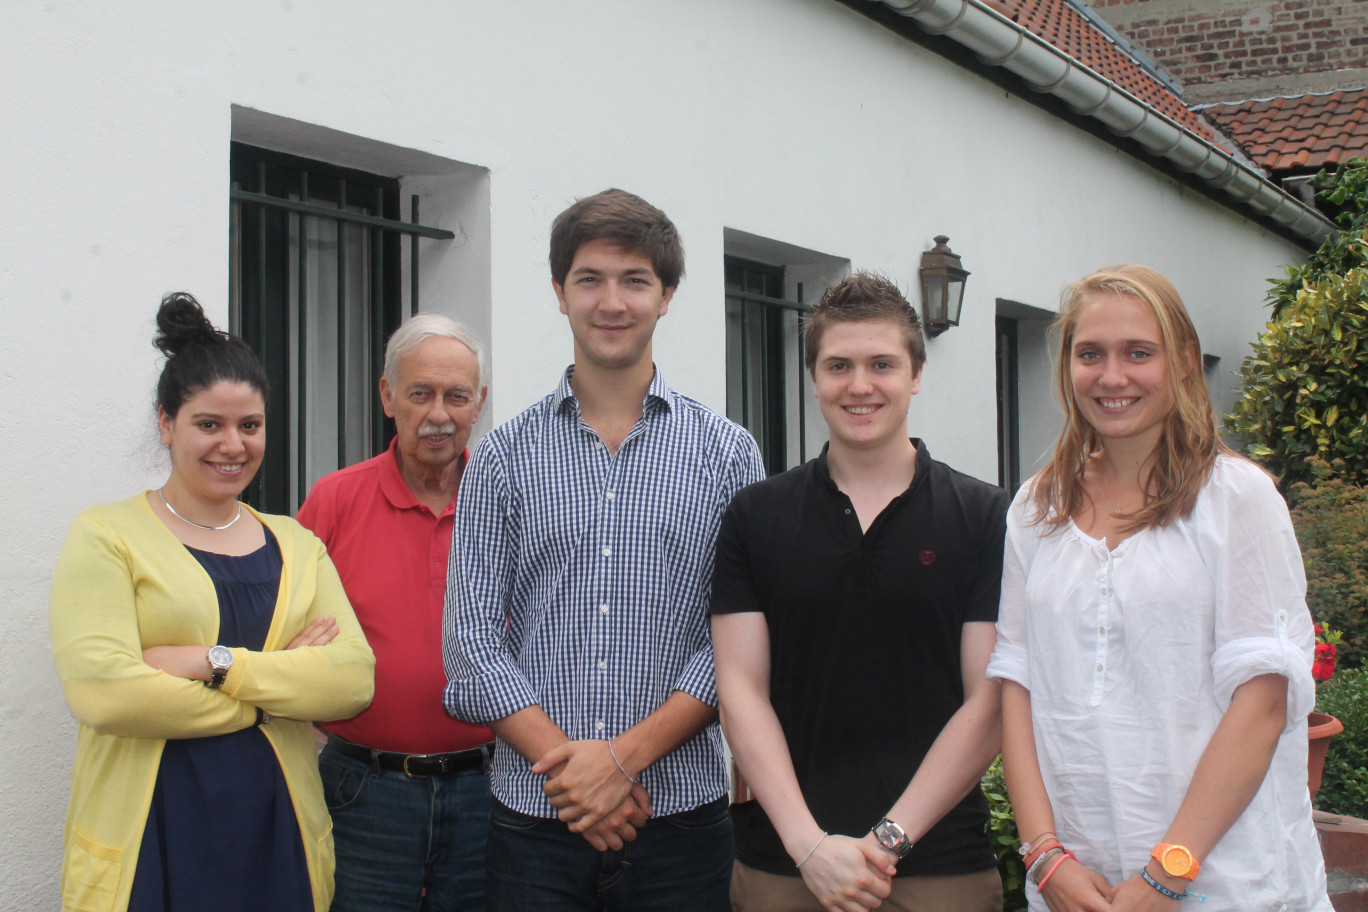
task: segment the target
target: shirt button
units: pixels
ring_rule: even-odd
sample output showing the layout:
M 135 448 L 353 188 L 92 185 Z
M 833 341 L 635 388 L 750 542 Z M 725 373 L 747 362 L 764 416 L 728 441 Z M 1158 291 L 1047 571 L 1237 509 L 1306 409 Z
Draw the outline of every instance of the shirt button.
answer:
M 1096 672 L 1102 673 L 1104 669 L 1104 665 L 1102 663 L 1098 663 L 1095 667 Z
M 595 721 L 594 726 L 595 730 L 600 732 L 605 729 L 605 723 L 601 721 Z
M 602 671 L 606 671 L 607 665 L 606 660 L 600 660 L 597 664 L 598 670 Z
M 605 557 L 611 557 L 612 553 L 612 549 L 609 547 L 604 547 L 602 550 L 602 555 Z
M 605 499 L 610 501 L 614 500 L 615 496 L 614 492 L 610 490 L 605 492 Z
M 603 604 L 599 606 L 600 612 L 605 615 L 609 614 L 610 609 L 608 604 Z
M 1101 595 L 1106 596 L 1108 593 L 1108 589 L 1105 585 L 1101 587 Z
M 846 508 L 843 512 L 847 515 L 850 515 L 852 511 L 850 508 Z
M 593 445 L 595 450 L 599 450 L 603 449 L 604 445 L 602 441 L 596 440 Z
M 1105 636 L 1106 630 L 1105 626 L 1098 626 L 1098 633 Z

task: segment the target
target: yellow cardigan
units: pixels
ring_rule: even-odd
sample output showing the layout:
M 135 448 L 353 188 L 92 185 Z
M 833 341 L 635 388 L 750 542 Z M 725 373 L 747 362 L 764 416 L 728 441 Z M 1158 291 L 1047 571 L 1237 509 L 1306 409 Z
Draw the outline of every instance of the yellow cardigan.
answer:
M 220 618 L 212 579 L 152 510 L 144 493 L 83 512 L 71 526 L 57 565 L 50 596 L 50 622 L 54 656 L 66 699 L 80 724 L 66 827 L 62 887 L 64 912 L 107 912 L 126 909 L 165 739 L 200 737 L 234 732 L 255 725 L 257 707 L 274 717 L 264 729 L 282 768 L 302 834 L 316 910 L 326 912 L 332 899 L 334 859 L 330 824 L 317 771 L 312 721 L 348 718 L 363 710 L 372 698 L 374 658 L 321 541 L 289 517 L 255 514 L 277 537 L 283 560 L 278 598 L 263 652 L 234 648 L 234 661 L 220 690 L 173 676 L 143 663 L 142 650 L 153 645 L 215 644 Z M 288 650 L 284 648 L 312 619 L 335 616 L 340 631 L 329 645 Z

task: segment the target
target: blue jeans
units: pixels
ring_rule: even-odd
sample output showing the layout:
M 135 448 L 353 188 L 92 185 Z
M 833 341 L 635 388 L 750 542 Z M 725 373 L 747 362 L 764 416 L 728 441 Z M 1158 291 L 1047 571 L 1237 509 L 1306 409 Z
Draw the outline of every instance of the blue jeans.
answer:
M 599 852 L 557 819 L 524 816 L 495 800 L 492 805 L 487 853 L 489 908 L 495 912 L 531 912 L 535 910 L 606 910 L 675 912 L 679 910 L 729 912 L 729 887 L 735 846 L 725 797 L 693 810 L 651 819 L 621 851 Z
M 326 801 L 332 817 L 336 855 L 335 894 L 331 912 L 451 912 L 485 909 L 484 855 L 491 799 L 487 768 L 427 778 L 410 778 L 403 773 L 381 770 L 325 747 L 318 760 Z

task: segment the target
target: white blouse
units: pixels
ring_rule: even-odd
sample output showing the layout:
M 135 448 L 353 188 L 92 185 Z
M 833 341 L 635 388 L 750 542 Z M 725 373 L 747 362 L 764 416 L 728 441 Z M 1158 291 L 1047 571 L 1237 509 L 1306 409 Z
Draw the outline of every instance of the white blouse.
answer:
M 1070 523 L 1053 533 L 1031 523 L 1030 484 L 1022 487 L 1009 512 L 997 643 L 987 677 L 1015 681 L 1030 691 L 1037 754 L 1060 841 L 1115 885 L 1139 872 L 1175 816 L 1197 765 L 1237 686 L 1257 675 L 1275 672 L 1288 678 L 1287 722 L 1268 772 L 1252 802 L 1206 859 L 1191 891 L 1206 895 L 1201 912 L 1330 911 L 1323 863 L 1312 820 L 1307 785 L 1307 714 L 1315 704 L 1311 668 L 1315 632 L 1304 600 L 1306 579 L 1286 505 L 1269 478 L 1251 462 L 1222 455 L 1190 515 L 1164 528 L 1143 529 L 1112 550 Z M 1032 884 L 1027 885 L 1031 910 L 1048 908 Z

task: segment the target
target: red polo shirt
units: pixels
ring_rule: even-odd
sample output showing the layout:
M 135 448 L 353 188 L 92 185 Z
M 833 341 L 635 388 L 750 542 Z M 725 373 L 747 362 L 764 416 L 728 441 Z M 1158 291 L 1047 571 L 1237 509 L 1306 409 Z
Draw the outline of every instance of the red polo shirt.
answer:
M 469 749 L 493 740 L 491 729 L 449 718 L 442 707 L 442 692 L 447 682 L 442 655 L 443 609 L 453 524 L 453 504 L 448 504 L 439 517 L 417 500 L 400 474 L 393 441 L 386 453 L 321 478 L 297 513 L 298 521 L 319 536 L 326 545 L 375 656 L 375 696 L 369 708 L 350 720 L 326 723 L 323 727 L 352 742 L 388 751 L 427 754 Z

